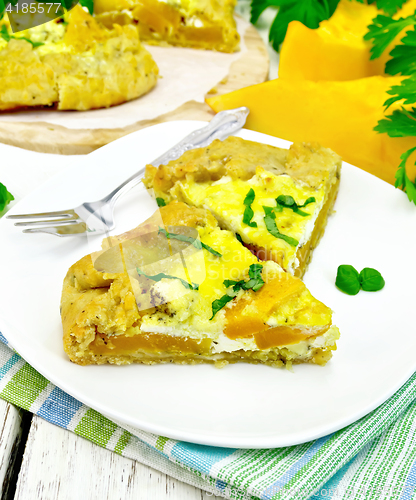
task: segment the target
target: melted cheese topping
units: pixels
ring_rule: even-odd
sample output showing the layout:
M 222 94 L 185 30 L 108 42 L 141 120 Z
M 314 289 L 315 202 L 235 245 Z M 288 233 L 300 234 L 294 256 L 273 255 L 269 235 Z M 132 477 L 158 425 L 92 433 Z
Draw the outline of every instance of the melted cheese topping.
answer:
M 317 190 L 306 186 L 302 186 L 287 175 L 275 175 L 258 166 L 255 174 L 248 182 L 238 179 L 234 180 L 227 176 L 216 182 L 207 182 L 195 183 L 179 182 L 175 188 L 175 194 L 180 190 L 181 197 L 189 204 L 203 207 L 210 210 L 222 226 L 240 235 L 243 241 L 250 244 L 255 240 L 257 247 L 267 249 L 278 262 L 286 269 L 292 272 L 297 265 L 296 258 L 297 249 L 307 242 L 312 233 L 316 219 L 323 204 L 325 193 L 324 186 Z M 310 215 L 302 216 L 287 208 L 283 208 L 281 212 L 276 212 L 276 225 L 280 233 L 292 237 L 300 243 L 295 247 L 285 241 L 270 234 L 265 226 L 263 206 L 276 207 L 276 198 L 280 195 L 291 195 L 298 205 L 302 205 L 309 197 L 314 197 L 316 201 L 307 205 L 301 210 Z M 250 187 L 255 191 L 255 199 L 251 206 L 254 212 L 252 220 L 257 223 L 257 227 L 251 227 L 242 222 L 245 208 L 244 201 Z

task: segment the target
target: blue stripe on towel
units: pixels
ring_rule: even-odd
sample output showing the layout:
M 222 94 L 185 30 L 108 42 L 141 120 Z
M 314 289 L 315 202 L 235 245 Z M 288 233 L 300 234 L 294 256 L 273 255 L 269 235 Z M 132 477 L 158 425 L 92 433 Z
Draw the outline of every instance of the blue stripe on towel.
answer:
M 66 428 L 75 414 L 82 405 L 82 403 L 78 401 L 68 394 L 64 392 L 59 388 L 55 387 L 49 396 L 44 402 L 39 410 L 38 415 L 52 423 Z

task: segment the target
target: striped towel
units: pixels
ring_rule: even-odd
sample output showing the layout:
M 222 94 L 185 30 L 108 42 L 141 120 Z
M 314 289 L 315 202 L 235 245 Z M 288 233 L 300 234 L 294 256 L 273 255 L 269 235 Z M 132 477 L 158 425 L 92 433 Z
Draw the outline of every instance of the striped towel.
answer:
M 36 371 L 8 346 L 7 341 L 0 333 L 0 397 L 45 419 L 116 453 L 139 461 L 173 477 L 213 494 L 231 499 L 246 500 L 302 500 L 310 498 L 342 499 L 411 500 L 416 498 L 416 372 L 398 392 L 374 411 L 344 429 L 319 439 L 299 445 L 275 449 L 243 450 L 204 446 L 181 442 L 141 431 L 112 421 L 84 405 L 52 384 Z

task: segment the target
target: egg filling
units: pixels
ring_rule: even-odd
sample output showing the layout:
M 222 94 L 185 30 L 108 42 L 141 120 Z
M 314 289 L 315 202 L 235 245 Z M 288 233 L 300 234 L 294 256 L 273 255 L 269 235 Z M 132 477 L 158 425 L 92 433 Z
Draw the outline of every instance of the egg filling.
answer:
M 170 202 L 144 223 L 128 233 L 107 240 L 102 251 L 85 257 L 71 267 L 65 279 L 61 302 L 65 350 L 72 361 L 80 364 L 177 362 L 182 363 L 209 362 L 220 363 L 243 361 L 281 366 L 299 362 L 326 363 L 335 347 L 339 332 L 332 324 L 332 311 L 312 296 L 301 280 L 287 273 L 274 261 L 259 262 L 257 258 L 228 231 L 220 229 L 209 211 L 190 207 L 180 202 Z M 165 259 L 164 243 L 177 253 Z M 180 227 L 192 228 L 196 237 L 192 237 Z M 184 240 L 189 246 L 175 246 Z M 181 251 L 182 259 L 173 258 Z
M 280 149 L 230 136 L 226 141 L 214 141 L 210 146 L 186 152 L 180 158 L 157 168 L 148 164 L 144 183 L 166 201 L 176 199 L 193 206 L 210 210 L 222 228 L 230 230 L 251 250 L 262 260 L 273 260 L 290 273 L 301 278 L 305 272 L 313 251 L 323 234 L 338 192 L 341 160 L 334 152 L 315 144 L 293 144 L 289 150 Z

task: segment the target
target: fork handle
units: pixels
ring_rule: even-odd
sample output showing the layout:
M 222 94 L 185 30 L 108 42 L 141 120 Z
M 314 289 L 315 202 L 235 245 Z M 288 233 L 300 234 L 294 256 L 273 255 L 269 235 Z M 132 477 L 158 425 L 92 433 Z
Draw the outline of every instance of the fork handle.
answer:
M 162 164 L 165 164 L 180 157 L 185 152 L 191 149 L 208 146 L 214 139 L 224 139 L 241 129 L 244 125 L 250 109 L 244 107 L 223 111 L 216 114 L 207 125 L 191 133 L 151 163 L 153 166 L 157 167 Z M 144 175 L 145 167 L 140 170 L 129 178 L 100 201 L 114 205 L 118 198 L 133 187 L 139 183 Z

